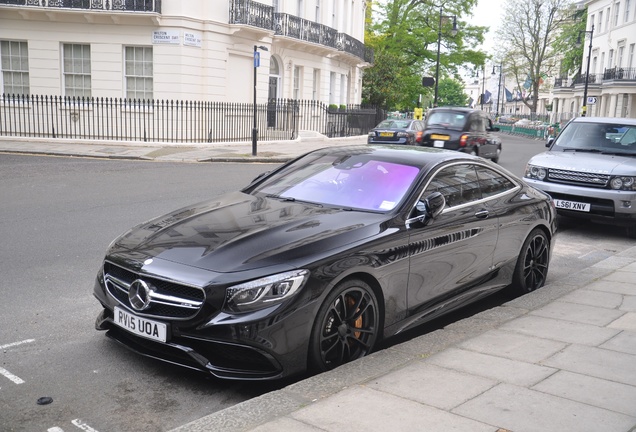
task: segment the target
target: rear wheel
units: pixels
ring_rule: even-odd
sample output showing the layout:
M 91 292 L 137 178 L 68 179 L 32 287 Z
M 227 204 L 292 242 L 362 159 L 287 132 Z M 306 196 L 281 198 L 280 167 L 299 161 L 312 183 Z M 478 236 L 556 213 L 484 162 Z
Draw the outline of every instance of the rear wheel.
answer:
M 540 229 L 534 229 L 526 239 L 519 255 L 513 276 L 512 289 L 518 294 L 524 294 L 535 290 L 542 287 L 545 283 L 549 266 L 550 250 L 550 241 L 545 233 Z
M 333 369 L 343 364 L 365 356 L 371 352 L 378 337 L 379 329 L 379 315 L 377 299 L 370 286 L 361 280 L 349 280 L 338 285 L 321 306 L 315 321 L 310 342 L 309 353 L 309 366 L 312 371 L 319 372 Z

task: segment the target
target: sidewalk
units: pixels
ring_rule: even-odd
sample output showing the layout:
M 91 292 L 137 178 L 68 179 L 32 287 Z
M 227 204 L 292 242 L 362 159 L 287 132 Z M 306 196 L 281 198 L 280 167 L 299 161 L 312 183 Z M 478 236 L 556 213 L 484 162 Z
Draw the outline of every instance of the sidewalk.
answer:
M 320 134 L 301 136 L 298 140 L 276 141 L 259 141 L 256 145 L 256 155 L 253 156 L 252 142 L 203 143 L 171 143 L 171 144 L 136 141 L 127 142 L 102 140 L 57 140 L 36 138 L 0 137 L 0 153 L 35 154 L 58 156 L 66 156 L 175 162 L 252 162 L 281 163 L 315 149 L 331 146 L 351 144 L 366 144 L 367 136 L 346 137 L 329 139 Z
M 336 369 L 236 405 L 178 428 L 172 432 L 221 431 L 228 432 L 249 431 L 262 432 L 375 431 L 410 432 L 414 431 L 561 432 L 627 432 L 636 430 L 636 246 L 566 279 L 553 282 L 539 290 L 492 309 Z
M 373 431 L 408 432 L 420 431 L 557 432 L 636 432 L 636 250 L 634 246 L 569 277 L 551 281 L 542 289 L 406 342 L 378 352 L 329 372 L 306 379 L 207 416 L 173 430 L 177 432 L 219 431 L 228 432 L 250 431 L 263 432 Z M 55 143 L 48 141 L 0 139 L 0 152 L 191 162 L 228 161 L 281 162 L 315 148 L 348 143 L 357 144 L 366 142 L 366 137 L 326 140 L 314 137 L 290 142 L 259 143 L 257 156 L 251 156 L 251 143 L 190 145 L 174 146 L 77 142 Z

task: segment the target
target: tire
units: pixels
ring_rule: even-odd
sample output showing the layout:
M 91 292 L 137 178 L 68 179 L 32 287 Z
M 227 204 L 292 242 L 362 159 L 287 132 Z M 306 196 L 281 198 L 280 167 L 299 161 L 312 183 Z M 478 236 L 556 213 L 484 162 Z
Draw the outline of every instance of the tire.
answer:
M 514 272 L 511 288 L 514 292 L 521 295 L 533 291 L 542 287 L 545 283 L 548 271 L 550 255 L 550 241 L 544 232 L 540 229 L 534 229 L 526 239 L 520 252 Z
M 368 284 L 360 280 L 349 280 L 341 283 L 331 292 L 320 308 L 313 326 L 309 349 L 308 359 L 309 369 L 313 372 L 321 372 L 333 369 L 343 364 L 363 357 L 371 352 L 378 338 L 380 322 L 378 304 L 375 294 Z

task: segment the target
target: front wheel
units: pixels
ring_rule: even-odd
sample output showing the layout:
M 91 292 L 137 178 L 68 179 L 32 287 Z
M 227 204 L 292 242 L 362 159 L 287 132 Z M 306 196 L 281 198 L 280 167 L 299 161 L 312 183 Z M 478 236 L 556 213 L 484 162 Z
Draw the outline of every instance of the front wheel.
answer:
M 312 371 L 319 372 L 330 370 L 343 364 L 365 356 L 371 352 L 378 337 L 379 331 L 379 313 L 377 299 L 371 287 L 366 283 L 360 280 L 349 280 L 338 285 L 321 306 L 317 315 L 312 332 L 309 350 L 309 366 Z
M 511 287 L 517 294 L 524 294 L 535 290 L 542 287 L 545 283 L 549 266 L 550 252 L 550 241 L 547 236 L 542 230 L 537 228 L 531 232 L 525 241 L 519 255 L 513 276 L 513 281 Z

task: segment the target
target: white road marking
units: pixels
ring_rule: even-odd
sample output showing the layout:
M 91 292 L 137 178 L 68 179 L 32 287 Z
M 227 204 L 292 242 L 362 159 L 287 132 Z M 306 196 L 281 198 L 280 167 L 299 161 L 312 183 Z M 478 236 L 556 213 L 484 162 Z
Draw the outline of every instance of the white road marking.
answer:
M 15 383 L 16 384 L 21 384 L 25 382 L 24 380 L 6 370 L 1 367 L 0 368 L 0 375 L 4 376 Z
M 56 426 L 57 427 L 54 427 L 47 429 L 47 432 L 64 432 L 63 429 L 60 428 Z
M 91 427 L 83 421 L 80 419 L 76 419 L 70 422 L 78 428 L 86 432 L 98 432 L 97 430 Z
M 15 342 L 3 345 L 0 345 L 0 350 L 24 344 L 29 343 L 35 342 L 35 339 L 26 339 L 28 340 L 18 341 L 20 342 Z

